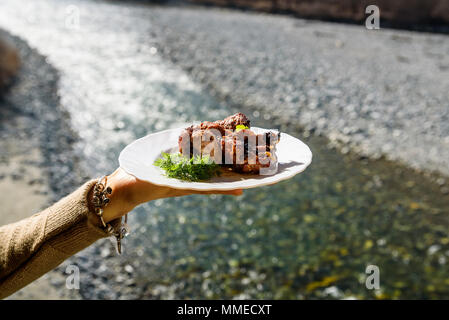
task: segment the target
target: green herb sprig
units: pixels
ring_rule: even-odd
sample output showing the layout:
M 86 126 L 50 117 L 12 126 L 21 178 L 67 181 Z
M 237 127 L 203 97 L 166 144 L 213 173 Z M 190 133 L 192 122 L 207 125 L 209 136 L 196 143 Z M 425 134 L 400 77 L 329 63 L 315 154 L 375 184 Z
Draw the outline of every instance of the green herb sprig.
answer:
M 208 156 L 197 156 L 189 159 L 179 154 L 175 154 L 163 153 L 161 158 L 157 159 L 154 164 L 154 165 L 163 169 L 167 177 L 190 181 L 198 181 L 207 180 L 215 176 L 220 175 L 221 169 L 219 165 L 214 163 Z

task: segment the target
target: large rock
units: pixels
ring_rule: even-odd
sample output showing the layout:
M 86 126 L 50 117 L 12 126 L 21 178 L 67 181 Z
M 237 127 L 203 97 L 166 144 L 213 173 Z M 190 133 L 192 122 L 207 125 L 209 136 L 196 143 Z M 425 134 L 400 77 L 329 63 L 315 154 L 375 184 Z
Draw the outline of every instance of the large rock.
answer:
M 449 23 L 449 0 L 397 0 L 393 1 L 389 0 L 288 0 L 189 0 L 195 3 L 246 8 L 269 12 L 284 12 L 293 13 L 299 16 L 307 18 L 327 19 L 334 20 L 346 20 L 360 22 L 366 18 L 365 9 L 368 5 L 374 4 L 380 8 L 380 13 L 381 21 L 388 21 L 390 25 L 395 25 L 399 26 L 404 25 L 408 26 L 417 24 L 422 25 L 444 25 Z
M 0 39 L 0 92 L 9 84 L 16 73 L 18 69 L 20 64 L 20 60 L 16 50 L 2 39 Z

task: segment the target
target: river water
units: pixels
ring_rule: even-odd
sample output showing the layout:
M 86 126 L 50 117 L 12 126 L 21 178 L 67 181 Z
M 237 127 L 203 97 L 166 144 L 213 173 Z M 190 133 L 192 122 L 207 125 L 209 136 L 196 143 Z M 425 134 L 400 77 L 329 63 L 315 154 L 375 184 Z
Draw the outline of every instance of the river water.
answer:
M 326 138 L 303 135 L 301 128 L 264 117 L 270 111 L 242 108 L 238 111 L 247 112 L 255 126 L 275 127 L 306 140 L 314 154 L 314 161 L 307 171 L 293 179 L 274 186 L 247 191 L 239 198 L 220 196 L 203 197 L 199 196 L 156 201 L 138 208 L 131 215 L 132 233 L 126 243 L 124 256 L 118 257 L 102 242 L 70 259 L 82 267 L 83 275 L 80 293 L 83 298 L 408 298 L 449 298 L 449 209 L 449 198 L 442 194 L 439 186 L 427 177 L 393 163 L 381 160 L 372 161 L 341 153 L 329 147 Z M 3 0 L 0 5 L 0 27 L 22 38 L 43 54 L 60 72 L 59 93 L 62 107 L 70 113 L 72 127 L 80 137 L 74 148 L 80 156 L 80 164 L 87 175 L 94 177 L 110 172 L 118 166 L 117 157 L 122 148 L 133 140 L 151 132 L 178 126 L 198 120 L 216 120 L 235 112 L 236 108 L 214 98 L 182 70 L 159 55 L 157 35 L 160 31 L 151 18 L 151 6 L 95 1 L 41 0 L 37 1 Z M 368 290 L 365 285 L 365 268 L 370 264 L 379 266 L 381 290 Z

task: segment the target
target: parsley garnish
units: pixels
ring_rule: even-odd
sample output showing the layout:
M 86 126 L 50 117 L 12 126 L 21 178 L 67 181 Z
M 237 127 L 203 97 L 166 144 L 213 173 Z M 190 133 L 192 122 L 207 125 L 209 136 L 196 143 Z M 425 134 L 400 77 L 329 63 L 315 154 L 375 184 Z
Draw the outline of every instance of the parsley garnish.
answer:
M 220 166 L 216 164 L 208 156 L 200 157 L 202 156 L 193 157 L 189 159 L 179 154 L 175 154 L 163 153 L 161 158 L 157 159 L 154 164 L 154 165 L 163 169 L 167 177 L 190 181 L 196 181 L 207 180 L 220 174 Z

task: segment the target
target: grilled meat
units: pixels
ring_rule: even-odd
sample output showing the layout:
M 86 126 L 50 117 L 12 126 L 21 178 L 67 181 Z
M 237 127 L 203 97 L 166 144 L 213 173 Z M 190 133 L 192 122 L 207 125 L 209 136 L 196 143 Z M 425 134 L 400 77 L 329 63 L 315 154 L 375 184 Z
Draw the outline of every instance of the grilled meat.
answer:
M 268 132 L 261 134 L 257 134 L 250 130 L 250 120 L 242 113 L 238 113 L 224 119 L 213 122 L 206 121 L 198 125 L 193 125 L 183 130 L 179 138 L 179 152 L 189 157 L 196 155 L 208 155 L 213 158 L 216 163 L 224 166 L 236 172 L 247 173 L 260 173 L 262 168 L 272 168 L 277 165 L 277 159 L 275 153 L 275 147 L 279 140 L 280 134 L 276 132 Z M 249 128 L 247 129 L 235 130 L 238 125 L 242 125 Z

